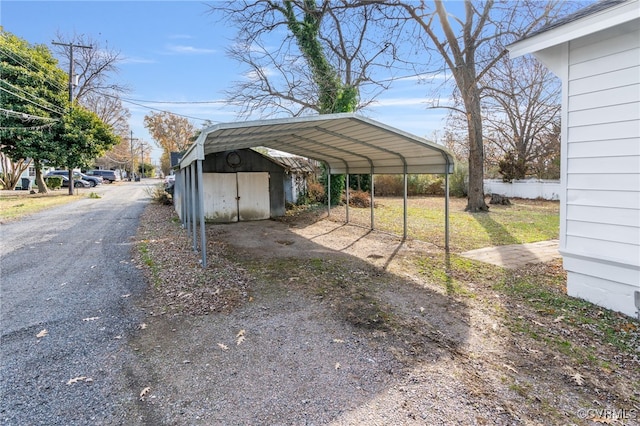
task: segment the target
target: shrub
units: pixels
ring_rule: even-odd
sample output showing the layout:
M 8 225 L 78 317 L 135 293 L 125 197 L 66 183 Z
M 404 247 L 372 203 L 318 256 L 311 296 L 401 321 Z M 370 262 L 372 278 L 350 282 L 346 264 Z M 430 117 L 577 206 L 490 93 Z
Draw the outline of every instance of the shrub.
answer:
M 62 186 L 63 178 L 60 176 L 49 176 L 45 178 L 45 182 L 48 188 L 52 189 L 53 190 L 60 189 Z
M 324 187 L 321 183 L 317 182 L 307 182 L 307 197 L 310 202 L 314 202 L 323 203 L 326 201 L 325 196 L 325 191 Z
M 371 203 L 370 196 L 369 192 L 354 190 L 350 190 L 349 195 L 349 205 L 353 207 L 366 208 L 370 207 Z M 346 194 L 344 200 L 342 201 L 346 202 Z
M 468 196 L 468 165 L 465 163 L 456 163 L 455 169 L 453 174 L 449 178 L 450 182 L 450 186 L 449 191 L 450 195 L 461 198 Z
M 409 196 L 424 195 L 444 195 L 444 178 L 439 175 L 409 174 L 407 177 L 407 193 Z M 379 196 L 402 196 L 404 193 L 404 182 L 403 175 L 375 175 L 375 194 Z
M 147 192 L 154 202 L 165 205 L 169 205 L 173 204 L 172 195 L 168 193 L 165 189 L 162 184 L 152 187 L 147 187 Z

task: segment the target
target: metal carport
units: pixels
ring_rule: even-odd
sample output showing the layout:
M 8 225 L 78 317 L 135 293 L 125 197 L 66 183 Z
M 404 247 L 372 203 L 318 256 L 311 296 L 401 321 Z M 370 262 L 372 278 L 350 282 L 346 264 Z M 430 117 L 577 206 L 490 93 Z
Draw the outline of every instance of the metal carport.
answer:
M 181 159 L 177 175 L 174 196 L 183 224 L 192 236 L 194 252 L 198 250 L 197 223 L 200 222 L 200 246 L 202 253 L 202 265 L 206 268 L 206 244 L 205 221 L 203 205 L 204 189 L 202 183 L 202 164 L 206 154 L 261 146 L 302 156 L 320 161 L 327 166 L 329 179 L 332 174 L 347 174 L 347 181 L 349 174 L 371 174 L 371 229 L 374 229 L 373 174 L 402 174 L 404 178 L 404 238 L 407 234 L 407 174 L 445 174 L 445 248 L 448 252 L 449 228 L 448 174 L 453 173 L 454 161 L 452 154 L 443 147 L 419 137 L 361 116 L 348 113 L 278 119 L 225 123 L 214 125 L 203 130 L 195 142 L 190 146 Z M 349 217 L 347 201 L 347 222 Z

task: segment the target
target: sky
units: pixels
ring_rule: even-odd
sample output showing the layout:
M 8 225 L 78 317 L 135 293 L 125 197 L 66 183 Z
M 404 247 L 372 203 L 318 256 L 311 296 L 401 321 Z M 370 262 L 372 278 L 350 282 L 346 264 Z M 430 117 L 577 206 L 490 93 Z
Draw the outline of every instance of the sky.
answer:
M 153 111 L 162 110 L 188 116 L 198 129 L 207 119 L 214 123 L 238 121 L 236 109 L 223 103 L 225 89 L 240 78 L 244 70 L 240 64 L 226 56 L 225 50 L 232 42 L 235 30 L 210 12 L 206 3 L 191 1 L 174 2 L 170 1 L 5 1 L 0 2 L 0 24 L 5 30 L 33 44 L 45 44 L 53 50 L 52 42 L 60 32 L 68 40 L 75 34 L 83 34 L 120 53 L 122 58 L 115 80 L 130 89 L 123 97 L 124 104 L 131 112 L 130 124 L 134 139 L 142 140 L 155 147 L 152 156 L 154 162 L 158 162 L 162 152 L 157 146 L 143 124 L 143 117 Z M 426 102 L 430 89 L 409 79 L 393 86 L 377 98 L 377 104 L 360 113 L 370 118 L 413 134 L 433 140 L 443 135 L 445 110 L 428 109 Z M 266 118 L 257 116 L 250 119 Z

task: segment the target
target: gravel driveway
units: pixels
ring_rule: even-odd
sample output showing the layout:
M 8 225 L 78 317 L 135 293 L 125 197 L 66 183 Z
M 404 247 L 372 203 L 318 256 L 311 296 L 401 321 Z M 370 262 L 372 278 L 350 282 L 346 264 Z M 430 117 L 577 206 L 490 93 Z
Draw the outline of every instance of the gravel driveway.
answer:
M 132 301 L 145 290 L 144 278 L 131 262 L 131 248 L 141 213 L 150 199 L 146 183 L 123 183 L 103 186 L 91 190 L 101 195 L 98 199 L 85 199 L 29 216 L 21 220 L 0 225 L 1 241 L 0 250 L 1 282 L 0 423 L 11 425 L 125 424 L 124 418 L 132 418 L 139 390 L 131 391 L 125 368 L 133 358 L 126 342 L 128 336 L 138 328 L 142 316 Z

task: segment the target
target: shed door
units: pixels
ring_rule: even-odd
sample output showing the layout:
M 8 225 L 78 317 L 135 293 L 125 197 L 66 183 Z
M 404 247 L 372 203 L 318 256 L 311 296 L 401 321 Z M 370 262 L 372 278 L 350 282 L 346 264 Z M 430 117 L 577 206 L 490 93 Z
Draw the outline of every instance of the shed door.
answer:
M 204 189 L 204 202 L 205 218 L 210 221 L 219 222 L 231 222 L 268 219 L 270 215 L 269 172 L 244 172 L 242 173 L 203 173 Z
M 204 211 L 206 220 L 217 222 L 235 222 L 238 220 L 237 195 L 237 183 L 236 174 L 232 173 L 203 173 L 204 191 Z
M 270 216 L 269 176 L 269 172 L 244 172 L 242 173 L 237 173 L 238 201 L 238 212 L 240 221 L 268 219 Z

